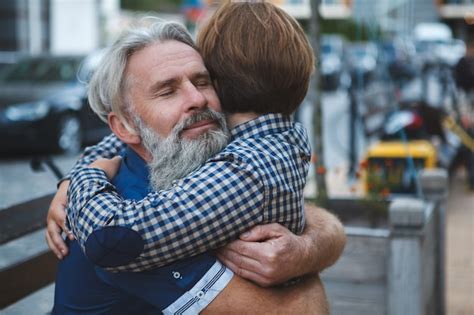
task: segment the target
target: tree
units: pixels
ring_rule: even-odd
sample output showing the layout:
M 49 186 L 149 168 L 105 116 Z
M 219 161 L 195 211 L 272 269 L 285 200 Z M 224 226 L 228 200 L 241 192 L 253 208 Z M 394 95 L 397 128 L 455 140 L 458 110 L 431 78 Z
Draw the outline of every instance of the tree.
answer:
M 178 12 L 180 8 L 183 1 L 181 0 L 120 0 L 122 9 L 137 11 L 146 11 L 167 12 Z

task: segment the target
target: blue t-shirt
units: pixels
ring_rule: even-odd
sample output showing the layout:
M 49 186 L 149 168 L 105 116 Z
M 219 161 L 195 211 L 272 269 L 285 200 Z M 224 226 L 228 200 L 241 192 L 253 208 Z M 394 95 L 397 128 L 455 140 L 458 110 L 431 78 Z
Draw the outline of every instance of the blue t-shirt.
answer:
M 207 252 L 190 258 L 177 261 L 169 265 L 145 272 L 130 272 L 112 273 L 95 266 L 88 260 L 79 247 L 76 241 L 69 242 L 70 253 L 60 262 L 56 281 L 54 314 L 72 314 L 76 313 L 99 314 L 144 314 L 154 309 L 157 313 L 167 307 L 196 285 L 216 262 L 216 258 Z M 149 171 L 145 161 L 135 152 L 128 147 L 122 155 L 122 161 L 119 171 L 112 182 L 124 198 L 138 200 L 142 199 L 150 192 Z M 97 239 L 96 245 L 112 247 L 127 241 L 127 248 L 133 248 L 135 244 L 138 252 L 142 243 L 136 240 L 132 230 L 126 227 L 115 226 L 112 234 L 109 229 L 106 234 L 94 234 Z M 108 265 L 115 264 L 120 265 L 122 258 L 115 255 L 101 257 L 102 261 Z M 125 261 L 129 259 L 129 252 L 122 257 Z

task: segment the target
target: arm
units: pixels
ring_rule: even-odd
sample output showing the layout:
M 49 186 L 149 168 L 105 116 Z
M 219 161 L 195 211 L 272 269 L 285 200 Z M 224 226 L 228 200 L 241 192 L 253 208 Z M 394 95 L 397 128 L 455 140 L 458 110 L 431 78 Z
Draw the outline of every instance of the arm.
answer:
M 241 233 L 257 224 L 266 223 L 282 216 L 279 209 L 265 210 L 265 193 L 258 172 L 246 163 L 225 157 L 220 159 L 213 159 L 189 177 L 176 182 L 173 188 L 167 191 L 155 192 L 140 202 L 124 200 L 114 191 L 114 187 L 108 182 L 104 172 L 97 169 L 82 169 L 72 177 L 70 189 L 68 215 L 75 234 L 90 260 L 100 266 L 107 268 L 111 271 L 138 271 L 147 270 L 183 258 L 204 252 L 222 245 L 237 237 Z M 104 260 L 104 253 L 108 256 L 107 261 L 115 260 L 110 246 L 105 246 L 100 240 L 112 239 L 107 234 L 116 232 L 118 228 L 128 229 L 124 234 L 141 237 L 144 246 L 137 251 L 133 247 L 126 254 L 126 262 L 121 261 L 115 265 Z M 303 214 L 295 214 L 278 221 L 288 224 L 295 232 L 303 226 Z M 113 243 L 117 253 L 124 257 L 125 245 Z M 134 237 L 134 244 L 138 242 Z M 291 222 L 285 222 L 286 218 Z
M 343 226 L 335 216 L 327 211 L 310 205 L 306 205 L 306 225 L 304 233 L 299 236 L 294 234 L 279 224 L 273 224 L 257 226 L 240 236 L 240 240 L 234 241 L 218 251 L 218 258 L 236 274 L 244 278 L 252 281 L 264 287 L 272 286 L 300 276 L 319 272 L 335 263 L 344 249 L 346 238 Z
M 107 268 L 111 271 L 140 271 L 150 269 L 221 246 L 233 239 L 237 238 L 239 234 L 259 223 L 265 223 L 271 216 L 278 217 L 277 213 L 263 213 L 265 193 L 257 172 L 244 163 L 224 159 L 220 160 L 214 159 L 207 163 L 189 177 L 178 181 L 170 190 L 150 193 L 144 200 L 137 202 L 122 199 L 115 191 L 103 171 L 98 169 L 84 168 L 73 174 L 69 191 L 68 214 L 75 236 L 91 260 L 99 265 L 104 253 L 110 254 L 110 250 L 101 249 L 102 244 L 97 245 L 97 240 L 106 239 L 103 233 L 108 233 L 106 227 L 125 227 L 135 236 L 140 236 L 143 243 L 143 250 L 139 256 L 134 252 L 136 258 L 115 268 Z M 293 222 L 297 231 L 304 221 Z
M 230 283 L 226 287 L 216 298 L 203 312 L 203 314 L 300 314 L 304 315 L 309 314 L 330 314 L 324 289 L 320 280 L 317 275 L 307 277 L 298 284 L 284 288 L 269 288 L 265 289 L 257 286 L 241 278 L 234 276 Z
M 111 158 L 120 154 L 120 152 L 127 146 L 113 134 L 107 136 L 97 144 L 93 146 L 87 147 L 81 155 L 79 159 L 76 163 L 71 171 L 67 176 L 68 179 L 71 174 L 79 169 L 87 166 L 93 162 L 100 158 Z
M 58 189 L 50 204 L 46 220 L 47 226 L 45 237 L 49 247 L 59 259 L 61 259 L 68 254 L 68 249 L 62 237 L 62 231 L 67 232 L 68 231 L 65 225 L 66 214 L 65 209 L 67 202 L 67 192 L 69 185 L 70 174 L 75 171 L 83 167 L 88 165 L 100 157 L 110 158 L 120 153 L 125 146 L 115 135 L 111 134 L 95 145 L 90 147 L 87 147 L 73 168 L 73 169 L 66 177 L 62 179 L 58 185 Z M 67 235 L 72 239 L 72 234 Z
M 346 242 L 346 236 L 344 227 L 340 221 L 332 214 L 326 210 L 307 205 L 305 209 L 309 216 L 307 222 L 307 228 L 303 236 L 306 241 L 306 251 L 305 260 L 302 266 L 303 274 L 319 272 L 333 265 L 341 255 L 344 249 Z

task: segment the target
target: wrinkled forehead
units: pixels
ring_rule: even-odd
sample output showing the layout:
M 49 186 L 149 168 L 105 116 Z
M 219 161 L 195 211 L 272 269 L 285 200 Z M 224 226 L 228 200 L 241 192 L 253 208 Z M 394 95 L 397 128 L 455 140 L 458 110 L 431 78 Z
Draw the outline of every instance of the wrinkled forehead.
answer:
M 152 44 L 133 54 L 129 59 L 126 70 L 126 74 L 132 81 L 139 81 L 143 84 L 153 84 L 157 81 L 169 80 L 185 76 L 191 76 L 198 72 L 201 73 L 207 71 L 201 56 L 193 47 L 177 41 L 169 40 Z

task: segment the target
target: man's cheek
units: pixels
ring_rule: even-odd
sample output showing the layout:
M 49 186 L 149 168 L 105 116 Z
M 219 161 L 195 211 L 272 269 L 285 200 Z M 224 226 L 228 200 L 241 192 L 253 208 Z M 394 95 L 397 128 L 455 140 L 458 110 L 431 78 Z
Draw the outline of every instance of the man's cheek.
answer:
M 215 93 L 211 93 L 213 94 L 208 97 L 209 103 L 209 107 L 210 107 L 214 110 L 218 112 L 222 112 L 220 102 L 216 94 Z

